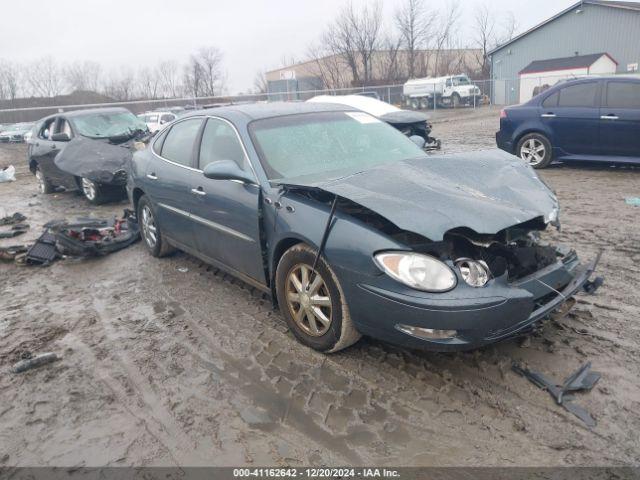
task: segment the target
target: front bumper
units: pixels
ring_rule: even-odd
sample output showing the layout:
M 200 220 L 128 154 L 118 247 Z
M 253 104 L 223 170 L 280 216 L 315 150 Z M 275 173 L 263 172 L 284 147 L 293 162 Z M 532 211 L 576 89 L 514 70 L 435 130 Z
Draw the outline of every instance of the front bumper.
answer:
M 478 290 L 461 284 L 448 294 L 429 294 L 424 292 L 400 293 L 372 285 L 359 284 L 358 302 L 351 302 L 351 315 L 361 333 L 410 348 L 438 351 L 470 350 L 525 333 L 560 307 L 587 284 L 598 263 L 599 257 L 586 265 L 580 265 L 576 255 L 572 253 L 565 258 L 527 277 L 509 283 L 505 277 L 492 280 L 491 285 Z M 417 337 L 398 330 L 399 324 L 435 330 L 457 330 L 456 336 L 444 339 L 426 339 Z

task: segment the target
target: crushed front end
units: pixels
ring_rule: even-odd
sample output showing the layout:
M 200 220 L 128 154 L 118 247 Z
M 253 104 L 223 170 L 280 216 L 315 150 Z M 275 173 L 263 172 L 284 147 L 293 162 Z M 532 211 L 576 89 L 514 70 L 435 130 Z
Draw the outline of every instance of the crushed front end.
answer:
M 407 232 L 398 232 L 392 235 L 403 243 L 411 246 L 411 251 L 434 258 L 447 265 L 456 277 L 454 287 L 444 292 L 429 292 L 407 287 L 384 274 L 357 285 L 367 301 L 358 304 L 354 317 L 360 320 L 359 327 L 362 332 L 405 346 L 440 351 L 473 349 L 508 338 L 528 333 L 540 322 L 559 309 L 578 292 L 584 290 L 592 294 L 603 281 L 599 278 L 592 282 L 589 280 L 596 267 L 599 257 L 586 264 L 581 264 L 575 250 L 546 244 L 540 240 L 537 221 L 504 230 L 495 235 L 479 235 L 467 229 L 454 229 L 447 232 L 442 241 L 432 242 Z

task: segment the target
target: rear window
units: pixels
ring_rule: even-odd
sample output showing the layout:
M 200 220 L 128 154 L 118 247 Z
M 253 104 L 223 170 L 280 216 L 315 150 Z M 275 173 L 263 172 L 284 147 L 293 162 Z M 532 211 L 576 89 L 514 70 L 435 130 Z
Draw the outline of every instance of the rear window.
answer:
M 596 105 L 597 83 L 595 82 L 566 86 L 559 91 L 559 98 L 558 107 L 593 107 Z
M 608 107 L 619 108 L 627 108 L 640 109 L 640 83 L 624 82 L 608 82 L 607 87 L 606 100 L 606 104 Z
M 195 142 L 202 122 L 202 118 L 194 118 L 178 123 L 173 126 L 166 136 L 162 145 L 162 149 L 161 156 L 168 160 L 172 161 L 185 166 L 191 166 L 192 155 Z

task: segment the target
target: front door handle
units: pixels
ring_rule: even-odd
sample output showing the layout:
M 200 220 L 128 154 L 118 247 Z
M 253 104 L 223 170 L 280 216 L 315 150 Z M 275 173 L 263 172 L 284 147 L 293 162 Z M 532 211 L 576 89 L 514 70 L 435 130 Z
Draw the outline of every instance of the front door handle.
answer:
M 540 115 L 542 116 L 540 117 L 545 118 L 554 118 L 557 116 L 553 113 L 545 113 Z
M 616 120 L 620 118 L 614 114 L 608 114 L 606 115 L 601 115 L 600 118 L 606 120 Z
M 202 196 L 206 195 L 206 193 L 201 186 L 196 188 L 192 188 L 191 191 L 193 193 Z
M 146 175 L 148 179 L 155 180 L 159 179 L 158 178 L 155 173 L 156 172 L 153 172 Z

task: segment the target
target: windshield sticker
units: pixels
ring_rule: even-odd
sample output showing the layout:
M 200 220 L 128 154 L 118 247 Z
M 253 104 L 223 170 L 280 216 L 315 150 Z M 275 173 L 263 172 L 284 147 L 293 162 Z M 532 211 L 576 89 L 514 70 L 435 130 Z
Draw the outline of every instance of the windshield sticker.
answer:
M 360 123 L 363 124 L 381 123 L 381 121 L 374 117 L 370 115 L 363 112 L 345 112 L 346 114 Z

